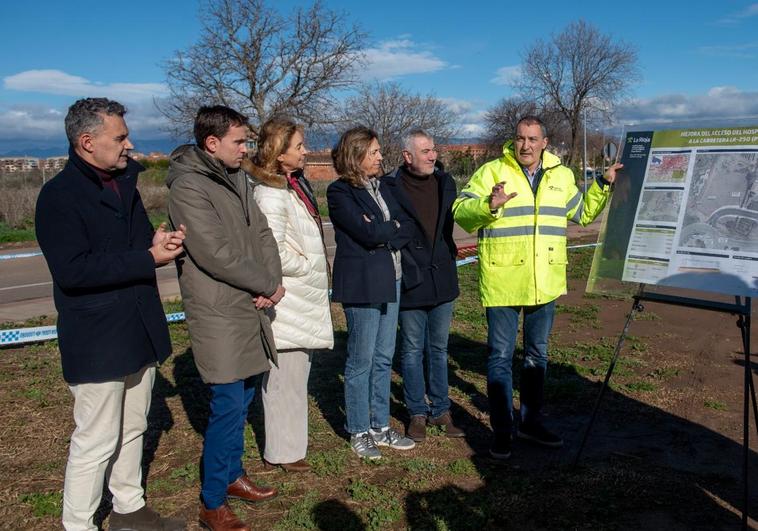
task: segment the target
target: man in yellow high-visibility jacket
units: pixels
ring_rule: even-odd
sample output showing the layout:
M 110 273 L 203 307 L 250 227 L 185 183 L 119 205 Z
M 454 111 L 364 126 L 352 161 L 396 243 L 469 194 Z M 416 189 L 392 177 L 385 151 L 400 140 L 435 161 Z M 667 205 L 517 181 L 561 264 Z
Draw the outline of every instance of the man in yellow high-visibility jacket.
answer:
M 540 421 L 547 356 L 548 337 L 552 326 L 556 299 L 566 292 L 566 220 L 585 225 L 591 223 L 604 208 L 621 164 L 613 164 L 603 176 L 594 181 L 584 197 L 575 184 L 573 172 L 561 164 L 560 159 L 546 150 L 548 140 L 545 126 L 537 116 L 526 116 L 519 121 L 514 140 L 504 145 L 503 156 L 480 167 L 463 189 L 453 206 L 454 219 L 466 232 L 478 231 L 479 277 L 480 294 L 488 321 L 488 394 L 490 405 L 490 420 L 494 435 L 490 453 L 494 458 L 507 459 L 511 452 L 512 410 L 512 359 L 518 331 L 519 314 L 523 312 L 525 357 L 520 386 L 521 420 L 516 436 L 545 446 L 560 447 L 563 439 L 545 428 Z

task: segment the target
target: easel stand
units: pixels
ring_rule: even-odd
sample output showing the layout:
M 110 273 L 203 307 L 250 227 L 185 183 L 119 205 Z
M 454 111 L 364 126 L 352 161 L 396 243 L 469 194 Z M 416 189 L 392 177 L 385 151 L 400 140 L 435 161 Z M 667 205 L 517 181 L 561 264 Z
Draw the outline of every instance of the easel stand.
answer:
M 737 325 L 740 329 L 743 343 L 744 361 L 743 439 L 743 491 L 742 528 L 747 529 L 749 506 L 749 489 L 748 472 L 749 450 L 749 418 L 750 400 L 752 403 L 754 420 L 758 432 L 758 407 L 752 374 L 750 356 L 751 298 L 736 296 L 734 304 L 690 298 L 652 292 L 644 292 L 645 284 L 640 284 L 638 293 L 633 297 L 634 301 L 617 344 L 602 386 L 596 400 L 589 423 L 586 428 L 573 464 L 575 467 L 580 459 L 597 415 L 601 401 L 607 389 L 612 374 L 616 365 L 621 348 L 626 337 L 632 320 L 635 314 L 644 311 L 642 301 L 656 302 L 737 315 Z

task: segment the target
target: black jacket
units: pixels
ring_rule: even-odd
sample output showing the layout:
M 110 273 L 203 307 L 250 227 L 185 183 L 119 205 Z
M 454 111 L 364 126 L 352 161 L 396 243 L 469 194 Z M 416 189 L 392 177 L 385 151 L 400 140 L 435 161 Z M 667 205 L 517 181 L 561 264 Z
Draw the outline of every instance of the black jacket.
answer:
M 64 378 L 70 384 L 103 382 L 116 379 L 138 371 L 147 364 L 164 361 L 171 352 L 169 334 L 156 283 L 155 264 L 149 250 L 154 232 L 136 187 L 137 176 L 144 168 L 130 158 L 126 169 L 116 178 L 121 198 L 112 190 L 104 187 L 94 171 L 70 148 L 68 162 L 62 171 L 43 186 L 37 201 L 35 220 L 37 239 L 52 274 L 55 304 L 58 312 L 58 338 Z
M 333 267 L 332 299 L 343 304 L 378 304 L 396 301 L 395 271 L 390 249 L 402 249 L 410 239 L 411 223 L 386 186 L 380 186 L 380 192 L 389 210 L 391 221 L 383 221 L 382 211 L 366 189 L 355 187 L 342 180 L 336 180 L 326 190 L 330 217 L 335 231 L 336 249 Z M 399 229 L 392 220 L 397 220 L 400 225 Z M 371 222 L 365 221 L 364 214 Z
M 402 284 L 401 309 L 417 308 L 436 305 L 453 300 L 459 295 L 459 290 L 456 266 L 457 247 L 453 239 L 453 231 L 454 221 L 451 208 L 457 192 L 455 182 L 449 174 L 437 168 L 432 176 L 437 180 L 440 200 L 438 221 L 431 247 L 413 206 L 403 190 L 398 170 L 383 177 L 382 181 L 390 191 L 406 214 L 412 221 L 413 230 L 410 243 L 402 249 L 403 280 Z

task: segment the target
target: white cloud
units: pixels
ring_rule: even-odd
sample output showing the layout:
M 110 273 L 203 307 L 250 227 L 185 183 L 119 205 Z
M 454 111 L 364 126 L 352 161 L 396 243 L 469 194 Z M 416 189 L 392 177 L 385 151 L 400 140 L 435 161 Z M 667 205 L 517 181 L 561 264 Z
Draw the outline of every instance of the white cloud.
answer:
M 127 107 L 128 112 L 126 119 L 132 136 L 137 135 L 143 138 L 166 138 L 166 120 L 156 109 L 152 99 L 167 95 L 166 85 L 158 83 L 101 83 L 61 71 L 62 70 L 28 70 L 3 78 L 3 88 L 9 91 L 28 92 L 71 97 L 70 104 L 76 99 L 84 97 L 105 97 L 119 101 Z M 12 104 L 0 106 L 0 139 L 7 141 L 23 138 L 34 140 L 57 139 L 65 138 L 64 119 L 67 107 L 58 108 L 39 104 Z
M 50 70 L 28 70 L 3 78 L 3 88 L 10 90 L 79 97 L 106 97 L 123 102 L 132 102 L 167 95 L 167 89 L 164 84 L 156 83 L 112 83 L 108 84 L 96 82 L 58 70 Z
M 38 105 L 16 105 L 5 108 L 0 108 L 0 139 L 11 140 L 17 138 L 53 138 L 63 136 L 63 126 L 64 114 L 56 109 Z
M 360 73 L 361 77 L 367 80 L 388 80 L 404 75 L 435 72 L 443 69 L 450 68 L 449 64 L 410 39 L 397 39 L 381 42 L 375 47 L 363 50 L 362 55 L 365 64 Z
M 64 120 L 67 108 L 60 109 L 42 105 L 24 105 L 18 104 L 8 106 L 0 105 L 0 140 L 8 141 L 21 139 L 44 140 L 61 139 L 65 138 Z M 136 136 L 146 139 L 166 138 L 170 136 L 164 130 L 167 121 L 155 108 L 150 100 L 127 104 L 127 112 L 126 119 L 132 139 Z
M 718 24 L 725 25 L 733 25 L 737 24 L 746 18 L 750 18 L 754 16 L 758 16 L 758 3 L 754 3 L 747 6 L 740 11 L 732 13 L 723 17 L 717 21 Z
M 499 68 L 496 72 L 495 77 L 490 80 L 490 82 L 499 85 L 512 85 L 521 78 L 521 67 L 517 65 L 513 66 L 507 66 Z
M 481 108 L 481 103 L 474 102 L 467 100 L 452 98 L 439 98 L 450 110 L 458 116 L 458 127 L 457 136 L 465 137 L 482 137 L 485 133 L 484 118 L 487 111 Z
M 718 86 L 710 89 L 707 93 L 698 95 L 670 94 L 658 96 L 647 99 L 636 99 L 623 106 L 618 113 L 621 122 L 629 124 L 662 123 L 709 121 L 716 123 L 720 120 L 751 119 L 758 124 L 758 91 L 744 91 L 728 86 Z
M 473 105 L 470 101 L 453 98 L 438 98 L 443 103 L 449 108 L 451 112 L 458 114 L 465 114 L 469 112 L 473 107 Z
M 465 138 L 477 137 L 481 137 L 485 135 L 486 131 L 484 126 L 480 123 L 465 123 L 461 124 L 460 135 Z
M 719 57 L 728 57 L 750 59 L 758 57 L 758 42 L 750 42 L 741 44 L 731 45 L 702 46 L 698 48 L 699 52 L 705 55 Z

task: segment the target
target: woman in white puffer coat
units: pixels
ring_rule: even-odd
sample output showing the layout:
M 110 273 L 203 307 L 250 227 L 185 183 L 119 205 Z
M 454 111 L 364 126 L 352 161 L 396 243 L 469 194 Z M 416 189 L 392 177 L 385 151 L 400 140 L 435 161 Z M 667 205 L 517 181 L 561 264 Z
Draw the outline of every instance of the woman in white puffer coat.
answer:
M 242 167 L 254 181 L 254 198 L 266 217 L 278 245 L 286 294 L 270 314 L 278 356 L 278 367 L 272 367 L 264 378 L 262 396 L 265 418 L 265 438 L 264 463 L 278 465 L 288 471 L 302 472 L 310 469 L 305 459 L 308 440 L 308 404 L 307 385 L 313 350 L 333 348 L 333 333 L 328 292 L 328 270 L 321 223 L 315 197 L 303 171 L 306 152 L 302 128 L 287 119 L 275 118 L 263 124 L 258 142 L 258 151 L 252 162 L 246 160 Z

